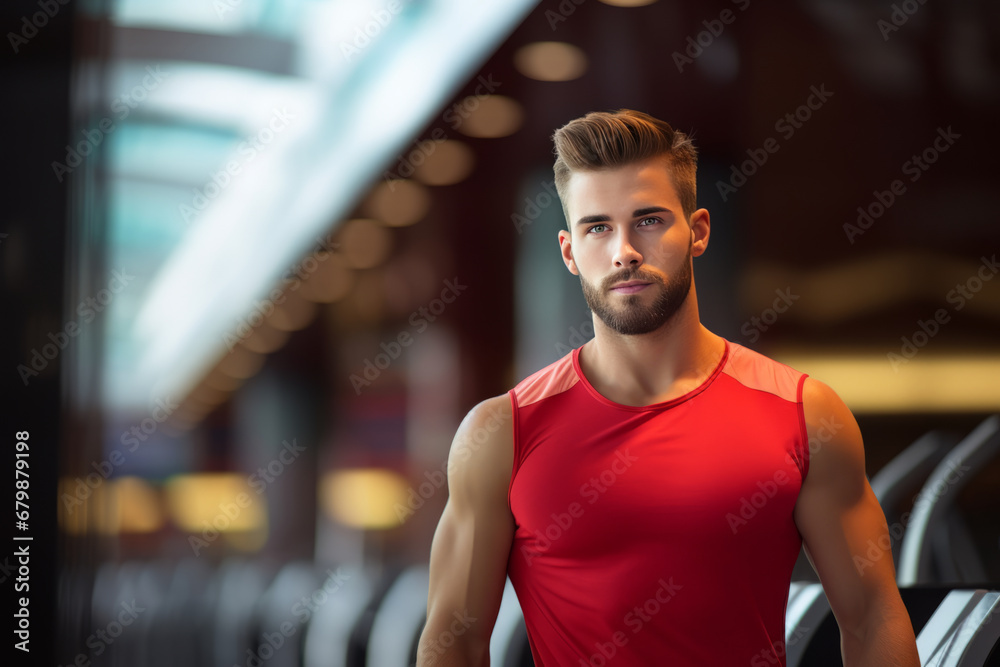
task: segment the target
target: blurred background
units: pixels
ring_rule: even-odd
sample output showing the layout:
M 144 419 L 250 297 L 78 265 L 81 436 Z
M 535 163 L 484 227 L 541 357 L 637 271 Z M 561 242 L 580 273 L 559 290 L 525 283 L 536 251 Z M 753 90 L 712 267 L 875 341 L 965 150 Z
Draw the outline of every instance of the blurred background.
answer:
M 925 570 L 920 582 L 1000 582 L 1000 473 L 990 415 L 1000 410 L 1000 241 L 996 119 L 1000 101 L 1000 6 L 985 0 L 961 2 L 597 0 L 212 0 L 18 1 L 4 3 L 3 115 L 6 147 L 0 253 L 3 286 L 5 498 L 24 489 L 31 517 L 11 530 L 31 540 L 32 657 L 40 664 L 393 664 L 393 645 L 411 653 L 422 619 L 431 537 L 448 496 L 444 473 L 452 435 L 468 409 L 583 344 L 594 333 L 580 287 L 559 258 L 556 232 L 566 224 L 552 182 L 552 131 L 586 112 L 633 107 L 691 134 L 700 152 L 697 202 L 713 216 L 710 249 L 694 263 L 702 320 L 709 329 L 825 381 L 844 398 L 862 425 L 870 478 L 929 432 L 943 454 L 978 428 L 988 450 L 954 490 L 941 543 L 961 552 Z M 16 599 L 18 542 L 7 541 L 0 586 Z M 911 503 L 934 466 L 921 469 L 894 502 Z M 30 463 L 30 485 L 15 487 L 18 452 Z M 818 580 L 802 560 L 795 578 Z

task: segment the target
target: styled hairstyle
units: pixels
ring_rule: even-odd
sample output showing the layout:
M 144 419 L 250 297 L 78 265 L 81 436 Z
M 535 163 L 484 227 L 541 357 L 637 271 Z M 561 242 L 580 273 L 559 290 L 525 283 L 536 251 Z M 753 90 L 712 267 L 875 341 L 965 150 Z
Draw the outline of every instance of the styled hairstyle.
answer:
M 696 208 L 696 180 L 697 152 L 690 138 L 682 132 L 673 129 L 668 123 L 641 112 L 628 109 L 622 109 L 612 112 L 593 112 L 571 121 L 555 131 L 552 137 L 557 158 L 554 165 L 555 185 L 569 224 L 565 193 L 572 172 L 597 170 L 622 166 L 649 158 L 664 156 L 667 160 L 672 181 L 680 200 L 685 218 L 689 221 Z

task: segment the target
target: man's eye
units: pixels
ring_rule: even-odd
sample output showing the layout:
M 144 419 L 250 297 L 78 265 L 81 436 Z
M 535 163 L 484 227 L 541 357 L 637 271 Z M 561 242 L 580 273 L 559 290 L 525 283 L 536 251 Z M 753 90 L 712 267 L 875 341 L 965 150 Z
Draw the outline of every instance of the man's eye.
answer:
M 588 232 L 601 231 L 603 230 L 599 229 L 600 228 L 605 228 L 606 226 L 607 225 L 600 224 L 599 225 L 595 225 L 588 229 Z
M 658 220 L 657 218 L 650 217 L 652 218 L 646 218 L 640 221 L 640 226 L 644 223 L 649 222 L 650 224 L 654 224 L 659 221 Z

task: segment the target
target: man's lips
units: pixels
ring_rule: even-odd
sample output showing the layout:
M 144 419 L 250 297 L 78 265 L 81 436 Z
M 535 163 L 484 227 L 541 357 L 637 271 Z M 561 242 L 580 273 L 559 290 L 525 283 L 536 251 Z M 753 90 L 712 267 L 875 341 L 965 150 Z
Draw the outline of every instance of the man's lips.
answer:
M 624 294 L 637 293 L 652 283 L 640 281 L 628 281 L 626 282 L 620 283 L 611 288 L 613 291 Z

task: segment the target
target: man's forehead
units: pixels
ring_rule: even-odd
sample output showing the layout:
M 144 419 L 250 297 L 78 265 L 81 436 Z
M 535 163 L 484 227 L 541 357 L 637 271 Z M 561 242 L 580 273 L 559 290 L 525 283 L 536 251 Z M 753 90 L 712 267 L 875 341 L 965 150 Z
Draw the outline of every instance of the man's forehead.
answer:
M 659 183 L 672 184 L 672 169 L 666 156 L 660 156 L 613 167 L 606 167 L 573 171 L 569 178 L 569 186 L 582 181 L 589 185 L 603 183 L 637 181 L 652 183 Z
M 665 160 L 648 160 L 619 167 L 573 172 L 567 184 L 568 208 L 577 215 L 593 215 L 611 212 L 601 211 L 579 210 L 585 208 L 616 206 L 629 207 L 634 204 L 674 206 L 679 204 L 679 197 Z

